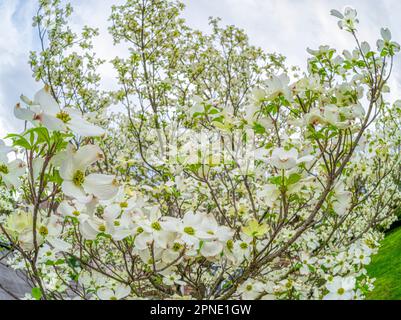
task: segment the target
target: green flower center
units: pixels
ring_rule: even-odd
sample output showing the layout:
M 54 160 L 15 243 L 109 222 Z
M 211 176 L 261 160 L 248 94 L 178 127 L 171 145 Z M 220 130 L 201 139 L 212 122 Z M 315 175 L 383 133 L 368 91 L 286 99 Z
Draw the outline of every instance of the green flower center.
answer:
M 64 122 L 64 123 L 68 123 L 71 119 L 70 115 L 67 113 L 62 111 L 60 112 L 56 115 L 56 119 L 57 118 Z
M 75 185 L 79 187 L 80 186 L 84 183 L 85 177 L 84 173 L 82 171 L 78 170 L 77 170 L 73 176 L 73 178 L 72 180 Z
M 98 228 L 99 231 L 101 232 L 105 232 L 106 231 L 106 227 L 104 225 L 100 225 Z
M 339 295 L 343 295 L 345 292 L 346 291 L 342 288 L 339 288 L 337 292 Z
M 72 215 L 77 216 L 81 215 L 80 214 L 80 212 L 76 210 L 72 212 Z
M 246 288 L 247 291 L 251 291 L 253 287 L 251 286 L 253 285 L 247 285 Z
M 144 231 L 142 227 L 138 227 L 136 231 L 137 231 L 138 234 L 142 233 Z
M 154 230 L 159 231 L 162 229 L 159 223 L 160 222 L 155 221 L 157 222 L 153 222 L 151 225 L 151 226 Z
M 3 164 L 1 164 L 0 167 L 0 173 L 7 174 L 9 173 L 9 170 L 7 166 Z
M 114 220 L 114 226 L 120 226 L 120 222 L 116 220 L 115 222 Z
M 127 208 L 128 207 L 128 203 L 126 202 L 121 202 L 120 205 L 121 208 Z
M 232 240 L 228 240 L 226 243 L 228 249 L 231 250 L 233 249 L 234 245 L 233 241 Z
M 190 235 L 195 235 L 195 231 L 193 227 L 185 227 L 184 230 L 184 232 Z
M 175 242 L 173 245 L 172 249 L 174 249 L 172 250 L 176 252 L 179 251 L 182 247 L 183 246 L 179 243 Z
M 116 300 L 118 299 L 114 296 L 110 297 L 110 300 Z
M 248 248 L 248 244 L 244 242 L 243 241 L 240 245 L 240 248 L 245 249 L 247 249 Z
M 39 234 L 43 236 L 46 236 L 48 234 L 48 230 L 45 226 L 41 226 L 39 229 Z

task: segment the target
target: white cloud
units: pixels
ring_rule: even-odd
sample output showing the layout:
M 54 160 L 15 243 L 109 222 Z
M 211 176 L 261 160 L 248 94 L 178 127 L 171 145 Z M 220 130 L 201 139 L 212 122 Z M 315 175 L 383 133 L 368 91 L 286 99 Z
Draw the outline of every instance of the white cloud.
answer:
M 12 112 L 14 104 L 18 101 L 22 89 L 26 92 L 31 91 L 34 86 L 34 82 L 31 78 L 31 73 L 27 63 L 29 52 L 34 47 L 31 26 L 31 14 L 34 9 L 34 5 L 33 1 L 7 1 L 0 1 L 0 136 L 4 136 L 5 133 L 17 127 L 14 122 Z

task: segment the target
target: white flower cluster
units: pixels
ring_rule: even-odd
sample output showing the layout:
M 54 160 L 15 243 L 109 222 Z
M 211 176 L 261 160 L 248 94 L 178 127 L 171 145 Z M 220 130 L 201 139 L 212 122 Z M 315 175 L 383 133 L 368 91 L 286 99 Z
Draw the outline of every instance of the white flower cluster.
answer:
M 7 262 L 12 268 L 24 270 L 33 288 L 27 299 L 105 299 L 109 300 L 153 298 L 198 299 L 362 299 L 373 285 L 365 270 L 377 248 L 383 230 L 391 226 L 401 197 L 399 169 L 399 124 L 393 122 L 401 112 L 398 102 L 392 107 L 384 101 L 393 55 L 400 50 L 387 28 L 382 30 L 376 53 L 367 43 L 357 41 L 356 48 L 337 55 L 335 49 L 323 45 L 316 50 L 309 49 L 308 73 L 301 77 L 282 71 L 265 76 L 258 69 L 258 81 L 236 99 L 231 96 L 236 91 L 215 83 L 221 91 L 228 90 L 230 94 L 200 94 L 203 82 L 182 87 L 184 72 L 195 72 L 183 67 L 172 71 L 183 73 L 160 82 L 145 90 L 140 86 L 140 104 L 149 101 L 149 108 L 128 108 L 128 115 L 119 114 L 117 123 L 102 112 L 89 115 L 69 106 L 61 107 L 51 86 L 44 87 L 31 100 L 22 95 L 23 107 L 18 103 L 14 110 L 15 117 L 30 123 L 22 134 L 11 134 L 12 148 L 0 140 L 0 185 L 12 191 L 16 206 L 0 197 L 0 234 L 15 250 Z M 339 19 L 339 26 L 356 36 L 357 16 L 355 9 L 346 8 L 343 14 L 333 9 L 332 14 Z M 175 89 L 164 98 L 179 105 L 193 95 L 193 102 L 158 113 L 158 105 L 152 100 L 175 84 Z M 173 140 L 186 150 L 176 160 L 162 154 Z M 194 136 L 203 130 L 211 134 L 200 141 L 201 149 L 193 150 L 184 132 Z M 225 153 L 222 157 L 206 144 L 208 139 L 217 142 Z M 185 98 L 171 99 L 170 94 L 185 91 Z M 125 76 L 127 70 L 116 60 L 118 71 Z M 254 156 L 244 160 L 244 150 Z M 132 64 L 140 59 L 133 51 Z M 128 94 L 129 90 L 123 90 L 114 96 Z M 9 159 L 10 152 L 15 152 L 14 161 Z M 106 131 L 98 123 L 109 125 Z M 208 47 L 207 54 L 217 53 Z M 144 126 L 152 129 L 143 134 Z

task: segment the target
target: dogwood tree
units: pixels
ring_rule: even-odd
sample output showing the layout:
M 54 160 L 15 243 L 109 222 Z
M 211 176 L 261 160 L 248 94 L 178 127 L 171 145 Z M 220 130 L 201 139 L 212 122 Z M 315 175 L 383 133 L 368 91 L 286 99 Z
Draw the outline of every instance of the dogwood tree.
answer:
M 306 72 L 286 67 L 284 56 L 268 53 L 251 45 L 244 31 L 232 26 L 222 27 L 218 19 L 210 19 L 211 34 L 189 28 L 181 17 L 183 5 L 180 1 L 154 0 L 127 0 L 125 4 L 112 7 L 109 22 L 117 56 L 111 62 L 116 72 L 116 91 L 102 89 L 98 67 L 108 62 L 95 57 L 92 41 L 99 31 L 85 26 L 80 34 L 73 32 L 67 24 L 73 9 L 57 0 L 40 0 L 38 14 L 33 18 L 43 50 L 31 53 L 30 63 L 36 80 L 43 82 L 43 88 L 33 97 L 22 96 L 14 109 L 15 116 L 26 123 L 26 130 L 6 136 L 12 148 L 0 143 L 0 174 L 2 185 L 10 194 L 8 201 L 1 199 L 1 237 L 9 249 L 7 264 L 12 268 L 23 271 L 32 290 L 24 298 L 48 299 L 360 299 L 373 286 L 364 268 L 377 248 L 383 232 L 394 220 L 400 198 L 399 137 L 401 103 L 388 104 L 385 97 L 395 55 L 400 49 L 388 29 L 381 29 L 381 39 L 371 45 L 357 38 L 357 12 L 348 6 L 343 12 L 331 11 L 342 30 L 355 40 L 355 47 L 340 53 L 328 46 L 310 49 Z M 12 158 L 7 156 L 12 150 L 18 154 Z

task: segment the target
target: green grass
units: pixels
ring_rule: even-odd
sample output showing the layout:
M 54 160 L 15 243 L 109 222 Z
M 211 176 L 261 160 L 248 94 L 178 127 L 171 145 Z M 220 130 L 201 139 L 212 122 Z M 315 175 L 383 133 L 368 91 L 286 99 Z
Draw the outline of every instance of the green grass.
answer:
M 374 284 L 375 288 L 367 297 L 368 300 L 401 300 L 401 227 L 398 227 L 387 234 L 382 243 L 377 255 L 373 256 L 371 264 L 366 268 L 370 277 L 376 278 Z

